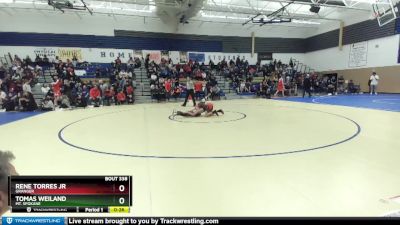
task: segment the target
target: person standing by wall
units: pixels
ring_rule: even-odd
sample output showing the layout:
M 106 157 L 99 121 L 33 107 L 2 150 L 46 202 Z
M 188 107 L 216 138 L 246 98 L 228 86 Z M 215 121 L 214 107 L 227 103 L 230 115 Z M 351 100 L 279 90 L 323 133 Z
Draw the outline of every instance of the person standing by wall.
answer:
M 190 76 L 187 77 L 186 86 L 186 95 L 184 103 L 183 102 L 182 106 L 186 106 L 187 101 L 189 97 L 190 96 L 191 96 L 193 103 L 194 106 L 196 106 L 194 90 L 194 84 Z
M 308 74 L 307 74 L 303 82 L 303 98 L 304 98 L 306 91 L 309 95 L 310 98 L 311 96 L 311 86 L 312 84 L 310 79 L 310 75 Z
M 371 96 L 374 92 L 376 96 L 377 94 L 377 89 L 378 85 L 379 77 L 376 73 L 377 72 L 373 72 L 370 78 L 371 83 L 369 84 L 371 85 L 370 88 L 370 94 Z
M 274 95 L 275 96 L 277 96 L 278 93 L 281 92 L 283 97 L 285 97 L 284 92 L 285 90 L 284 83 L 283 79 L 281 75 L 279 75 L 278 78 L 279 78 L 278 81 L 278 85 L 277 90 Z

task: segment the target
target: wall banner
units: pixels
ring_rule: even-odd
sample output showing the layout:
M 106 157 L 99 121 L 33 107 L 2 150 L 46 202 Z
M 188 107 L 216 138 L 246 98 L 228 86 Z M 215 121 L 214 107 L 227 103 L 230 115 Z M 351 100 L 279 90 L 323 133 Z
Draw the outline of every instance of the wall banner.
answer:
M 44 56 L 44 55 L 51 60 L 55 59 L 56 55 L 57 51 L 56 53 L 56 48 L 37 48 L 34 50 L 34 54 L 37 55 L 39 55 L 42 59 Z M 24 58 L 27 56 L 21 56 L 19 57 L 24 57 Z M 34 60 L 34 59 L 35 58 L 31 59 Z
M 73 48 L 59 48 L 58 51 L 58 56 L 60 60 L 65 61 L 68 59 L 71 60 L 75 56 L 78 60 L 79 61 L 83 61 L 84 58 L 83 57 L 82 51 L 81 49 Z
M 205 53 L 197 53 L 189 52 L 189 60 L 196 61 L 200 63 L 206 62 L 205 61 Z
M 355 67 L 359 67 L 366 66 L 367 64 L 368 44 L 368 43 L 366 40 L 365 42 L 355 43 L 350 45 L 349 62 L 349 66 L 350 68 Z

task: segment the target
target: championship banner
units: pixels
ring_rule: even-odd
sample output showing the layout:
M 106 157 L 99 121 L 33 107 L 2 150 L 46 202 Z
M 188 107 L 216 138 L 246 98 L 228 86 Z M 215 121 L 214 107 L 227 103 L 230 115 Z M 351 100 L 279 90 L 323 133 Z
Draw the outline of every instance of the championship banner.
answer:
M 167 60 L 169 60 L 169 51 L 161 51 L 161 58 Z
M 236 61 L 237 57 L 238 58 L 245 61 L 247 60 L 248 61 L 250 65 L 254 65 L 257 63 L 257 59 L 258 55 L 257 53 L 253 55 L 253 57 L 252 58 L 251 53 L 231 53 L 211 52 L 206 52 L 205 55 L 205 64 L 208 65 L 210 60 L 211 60 L 216 64 L 217 64 L 223 60 L 228 61 L 228 62 L 231 60 Z
M 80 70 L 76 69 L 75 71 L 74 69 L 75 75 L 80 76 L 86 76 L 87 74 L 86 70 Z
M 46 55 L 47 58 L 51 60 L 55 59 L 56 55 L 56 49 L 54 48 L 37 48 L 34 50 L 34 54 L 37 55 L 38 55 L 42 58 Z M 33 58 L 32 60 L 34 60 Z
M 188 61 L 187 52 L 181 51 L 179 53 L 180 63 L 187 63 Z
M 144 58 L 142 50 L 134 50 L 134 57 L 141 59 L 143 56 Z
M 169 51 L 169 57 L 175 64 L 180 62 L 180 55 L 178 51 Z
M 258 59 L 259 61 L 264 60 L 272 60 L 273 58 L 272 53 L 270 52 L 259 52 L 258 55 Z
M 349 62 L 348 66 L 351 68 L 356 67 L 360 67 L 365 66 L 367 65 L 368 47 L 368 43 L 366 40 L 365 42 L 355 43 L 351 44 L 350 47 L 349 58 Z
M 153 61 L 158 64 L 159 63 L 161 62 L 161 51 L 153 51 L 143 50 L 143 55 L 145 56 L 149 55 L 150 57 L 150 62 Z
M 197 53 L 189 52 L 189 60 L 196 61 L 200 63 L 206 62 L 205 61 L 205 54 L 203 53 Z
M 82 51 L 81 49 L 67 48 L 59 48 L 58 51 L 58 56 L 60 60 L 65 61 L 68 59 L 72 60 L 74 57 L 75 56 L 79 61 L 83 61 L 83 56 Z

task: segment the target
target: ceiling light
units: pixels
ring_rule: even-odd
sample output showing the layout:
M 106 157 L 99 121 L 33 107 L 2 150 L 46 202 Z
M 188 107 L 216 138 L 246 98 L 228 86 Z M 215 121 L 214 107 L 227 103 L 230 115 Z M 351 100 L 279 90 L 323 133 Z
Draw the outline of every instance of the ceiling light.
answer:
M 228 19 L 244 20 L 246 20 L 250 18 L 244 17 L 228 16 L 220 15 L 216 15 L 206 14 L 202 12 L 201 11 L 201 16 L 204 17 L 209 18 L 213 18 Z
M 319 25 L 322 23 L 311 21 L 301 20 L 293 19 L 292 21 L 293 23 L 304 24 L 312 24 Z

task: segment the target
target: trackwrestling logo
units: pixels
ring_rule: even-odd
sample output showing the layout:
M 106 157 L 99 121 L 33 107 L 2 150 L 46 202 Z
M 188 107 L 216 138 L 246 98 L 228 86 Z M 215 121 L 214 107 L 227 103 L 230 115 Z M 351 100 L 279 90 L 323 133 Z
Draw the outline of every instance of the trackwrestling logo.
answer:
M 51 225 L 64 225 L 64 220 L 66 220 L 62 217 L 3 217 L 2 219 L 3 225 Z

